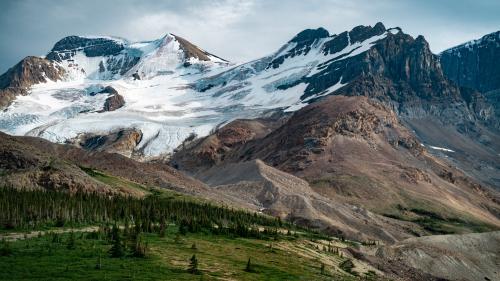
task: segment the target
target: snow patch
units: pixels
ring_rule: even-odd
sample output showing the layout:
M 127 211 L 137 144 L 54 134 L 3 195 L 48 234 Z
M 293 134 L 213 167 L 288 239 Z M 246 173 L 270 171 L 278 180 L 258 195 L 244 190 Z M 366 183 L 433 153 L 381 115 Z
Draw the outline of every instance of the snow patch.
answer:
M 452 150 L 451 149 L 445 148 L 440 147 L 432 146 L 429 145 L 429 146 L 431 149 L 443 151 L 448 152 L 456 152 Z

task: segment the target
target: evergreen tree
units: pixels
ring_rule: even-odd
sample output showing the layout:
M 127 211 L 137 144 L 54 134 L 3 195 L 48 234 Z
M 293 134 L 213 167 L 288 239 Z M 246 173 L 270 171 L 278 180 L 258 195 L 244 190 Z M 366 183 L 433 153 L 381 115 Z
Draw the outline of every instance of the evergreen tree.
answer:
M 199 232 L 210 229 L 214 234 L 229 235 L 237 235 L 245 237 L 254 237 L 267 236 L 278 238 L 276 228 L 284 223 L 278 219 L 274 219 L 243 211 L 204 203 L 168 199 L 157 196 L 148 196 L 144 198 L 137 198 L 130 196 L 105 196 L 101 194 L 89 192 L 66 193 L 54 191 L 38 190 L 32 191 L 0 188 L 0 229 L 38 229 L 44 226 L 80 224 L 99 224 L 104 226 L 100 228 L 101 237 L 107 236 L 112 241 L 111 229 L 108 225 L 112 222 L 125 224 L 125 234 L 127 238 L 135 232 L 129 229 L 128 222 L 133 222 L 130 228 L 135 227 L 137 233 L 141 230 L 148 232 L 155 231 L 162 233 L 167 227 L 165 220 L 169 219 L 179 226 L 179 233 L 183 234 Z M 266 228 L 263 234 L 257 231 L 256 225 Z M 11 206 L 30 206 L 25 208 Z
M 193 255 L 190 260 L 190 263 L 188 268 L 188 272 L 192 274 L 198 274 L 200 273 L 198 267 L 198 261 L 196 257 L 196 255 Z
M 124 256 L 125 252 L 122 243 L 120 233 L 118 228 L 115 224 L 113 227 L 112 234 L 112 246 L 109 252 L 111 257 L 116 258 L 120 258 Z
M 193 243 L 191 247 L 192 250 L 197 250 L 197 248 L 196 243 Z
M 249 258 L 246 265 L 245 270 L 247 272 L 251 272 L 249 273 L 255 272 L 255 271 L 251 262 L 251 259 Z
M 325 275 L 325 266 L 322 262 L 321 265 L 321 275 Z

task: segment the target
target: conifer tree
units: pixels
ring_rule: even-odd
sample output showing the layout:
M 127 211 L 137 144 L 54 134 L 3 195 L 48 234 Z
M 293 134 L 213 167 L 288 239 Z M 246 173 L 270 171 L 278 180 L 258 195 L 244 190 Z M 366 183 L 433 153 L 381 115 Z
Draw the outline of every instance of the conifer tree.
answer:
M 109 252 L 111 257 L 116 258 L 120 258 L 124 256 L 125 254 L 122 243 L 120 233 L 118 228 L 115 224 L 113 227 L 112 234 L 112 246 Z
M 251 261 L 250 257 L 247 262 L 245 270 L 247 272 L 251 272 L 249 273 L 255 272 L 255 271 L 251 262 Z
M 192 274 L 199 274 L 198 263 L 198 261 L 195 254 L 191 257 L 190 262 L 188 269 L 188 272 Z

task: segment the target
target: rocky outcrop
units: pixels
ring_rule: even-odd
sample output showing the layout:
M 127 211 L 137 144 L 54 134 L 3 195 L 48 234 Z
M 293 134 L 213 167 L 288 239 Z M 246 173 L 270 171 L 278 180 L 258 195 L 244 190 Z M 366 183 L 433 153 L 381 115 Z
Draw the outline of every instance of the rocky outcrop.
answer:
M 500 59 L 500 30 L 486 35 L 479 39 L 471 41 L 444 51 L 439 55 L 443 71 L 448 78 L 459 85 L 477 90 L 481 92 L 487 92 L 500 89 L 500 70 L 498 66 Z
M 118 93 L 118 91 L 114 88 L 110 86 L 106 86 L 105 88 L 98 92 L 98 94 L 102 94 L 117 95 Z
M 69 36 L 62 39 L 55 44 L 51 51 L 47 54 L 46 58 L 50 60 L 59 61 L 70 59 L 75 55 L 77 50 L 82 50 L 87 57 L 109 56 L 119 54 L 124 48 L 124 44 L 115 39 L 107 38 L 88 38 L 77 36 Z
M 374 28 L 358 27 L 348 33 L 342 34 L 328 42 L 328 47 L 334 51 L 344 48 L 347 40 L 343 38 L 363 40 L 368 36 L 376 36 L 385 32 L 386 36 L 373 44 L 371 48 L 365 52 L 344 59 L 337 58 L 325 64 L 317 74 L 305 78 L 300 81 L 308 84 L 303 96 L 304 100 L 324 91 L 338 83 L 346 85 L 332 94 L 351 95 L 359 95 L 377 99 L 394 109 L 401 117 L 414 118 L 421 118 L 429 116 L 438 119 L 444 123 L 467 123 L 471 118 L 483 122 L 487 122 L 491 116 L 483 113 L 491 109 L 487 104 L 476 102 L 482 98 L 466 90 L 462 91 L 445 77 L 441 69 L 438 57 L 431 52 L 427 42 L 422 36 L 414 38 L 398 29 L 392 29 L 388 31 L 381 25 L 377 24 Z M 470 103 L 475 103 L 476 107 L 471 107 Z
M 188 61 L 192 58 L 202 61 L 209 61 L 211 60 L 210 56 L 215 57 L 223 61 L 225 61 L 226 60 L 220 58 L 201 49 L 187 40 L 179 36 L 175 35 L 173 35 L 179 44 L 180 47 L 183 52 L 184 56 L 184 61 L 185 59 L 189 65 L 189 62 Z
M 109 86 L 106 87 L 98 93 L 101 94 L 109 94 L 109 97 L 106 99 L 101 112 L 105 112 L 117 110 L 125 105 L 125 101 L 123 97 L 113 87 Z
M 0 109 L 7 106 L 19 95 L 27 95 L 31 86 L 49 81 L 57 81 L 63 79 L 65 75 L 65 70 L 56 64 L 46 59 L 33 56 L 28 56 L 7 71 L 7 72 L 0 76 Z
M 113 94 L 115 95 L 112 95 L 106 99 L 103 107 L 103 111 L 113 111 L 118 109 L 124 106 L 125 105 L 125 101 L 123 97 L 122 96 L 118 94 Z
M 132 157 L 138 144 L 139 144 L 142 138 L 142 132 L 136 129 L 123 129 L 103 135 L 87 133 L 88 134 L 82 134 L 75 139 L 68 142 L 84 149 L 88 151 L 97 152 L 117 153 L 128 157 Z

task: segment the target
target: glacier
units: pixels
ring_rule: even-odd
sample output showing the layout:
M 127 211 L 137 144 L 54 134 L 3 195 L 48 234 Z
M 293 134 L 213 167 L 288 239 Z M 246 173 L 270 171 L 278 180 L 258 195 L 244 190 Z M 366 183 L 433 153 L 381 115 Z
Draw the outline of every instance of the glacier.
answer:
M 104 135 L 122 128 L 134 128 L 142 132 L 142 138 L 136 149 L 147 159 L 167 156 L 193 134 L 199 137 L 208 135 L 212 130 L 237 118 L 255 118 L 271 111 L 293 112 L 307 105 L 310 100 L 330 94 L 345 85 L 341 80 L 328 89 L 314 96 L 302 98 L 307 84 L 300 81 L 301 78 L 317 74 L 328 64 L 369 50 L 376 41 L 385 37 L 389 31 L 360 42 L 351 42 L 343 49 L 334 53 L 325 53 L 325 44 L 337 35 L 316 39 L 307 51 L 286 57 L 278 67 L 269 67 L 272 61 L 290 52 L 297 52 L 297 42 L 289 42 L 273 54 L 251 62 L 235 65 L 200 49 L 193 50 L 193 45 L 186 45 L 185 40 L 170 33 L 160 39 L 146 42 L 129 42 L 122 38 L 91 36 L 84 38 L 85 46 L 68 50 L 64 46 L 51 53 L 68 74 L 64 81 L 49 82 L 32 86 L 29 95 L 18 97 L 7 109 L 0 113 L 0 130 L 10 134 L 42 137 L 54 142 L 65 143 L 84 133 L 90 133 Z M 95 94 L 106 86 L 114 87 L 125 100 L 125 105 L 117 110 L 108 112 L 101 111 L 108 94 Z M 92 43 L 96 37 L 103 44 L 112 44 L 112 53 L 95 49 L 100 47 Z M 134 72 L 142 78 L 138 81 L 133 77 Z

